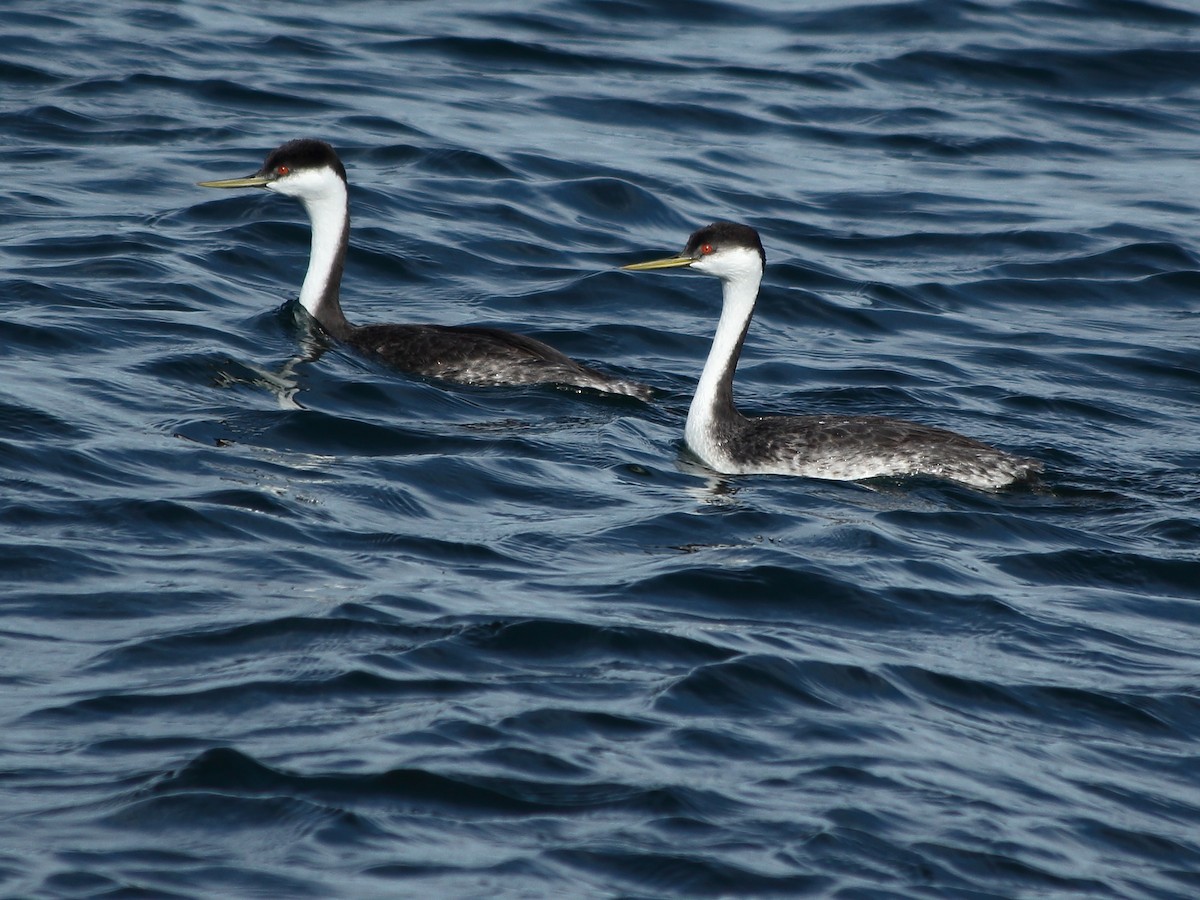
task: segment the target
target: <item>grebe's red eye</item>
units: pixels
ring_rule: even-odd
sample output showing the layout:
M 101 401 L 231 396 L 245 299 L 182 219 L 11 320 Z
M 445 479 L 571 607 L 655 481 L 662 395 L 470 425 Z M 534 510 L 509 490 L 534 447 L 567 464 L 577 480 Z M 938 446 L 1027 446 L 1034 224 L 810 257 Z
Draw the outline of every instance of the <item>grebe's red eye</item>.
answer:
M 712 253 L 714 248 L 713 248 L 712 244 L 707 243 L 700 246 L 700 251 L 701 255 L 708 255 Z
M 276 166 L 276 174 L 280 176 L 284 176 L 289 174 L 290 170 L 288 166 L 284 165 Z

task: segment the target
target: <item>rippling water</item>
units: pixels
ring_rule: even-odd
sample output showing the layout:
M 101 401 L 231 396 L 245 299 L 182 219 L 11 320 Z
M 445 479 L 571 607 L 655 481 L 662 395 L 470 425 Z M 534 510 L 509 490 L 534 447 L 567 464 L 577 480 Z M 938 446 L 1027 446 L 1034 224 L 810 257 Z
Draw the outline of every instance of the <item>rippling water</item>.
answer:
M 9 896 L 472 896 L 1191 897 L 1200 891 L 1200 318 L 1200 12 L 1181 0 L 933 0 L 851 4 L 564 0 L 501 8 L 489 3 L 17 3 L 0 9 L 0 193 L 6 239 L 0 244 L 0 723 L 0 891 Z M 720 302 L 710 278 L 619 273 L 618 265 L 678 249 L 693 228 L 720 217 L 754 224 L 768 247 L 768 277 L 738 379 L 747 410 L 888 413 L 955 429 L 1047 463 L 1042 487 L 989 494 L 923 480 L 857 485 L 775 477 L 716 479 L 682 452 L 682 422 Z M 354 224 L 344 303 L 354 321 L 482 322 L 518 330 L 657 388 L 656 403 L 547 388 L 467 389 L 404 377 L 337 348 L 314 354 L 292 305 L 308 255 L 308 225 L 295 203 L 267 194 L 203 192 L 194 181 L 254 172 L 267 150 L 296 135 L 332 140 L 350 170 Z

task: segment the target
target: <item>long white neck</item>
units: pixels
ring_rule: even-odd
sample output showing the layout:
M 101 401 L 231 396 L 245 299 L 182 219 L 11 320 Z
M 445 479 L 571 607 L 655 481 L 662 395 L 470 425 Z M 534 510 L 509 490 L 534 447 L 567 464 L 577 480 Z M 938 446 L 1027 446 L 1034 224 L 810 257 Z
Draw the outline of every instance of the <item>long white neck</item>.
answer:
M 761 265 L 759 264 L 722 279 L 723 305 L 713 342 L 698 382 L 696 391 L 690 406 L 685 428 L 685 442 L 699 458 L 719 471 L 729 471 L 728 454 L 721 439 L 721 424 L 742 420 L 733 401 L 733 377 L 753 312 L 762 275 Z
M 309 217 L 311 226 L 311 245 L 309 265 L 300 293 L 299 300 L 304 309 L 335 337 L 344 338 L 351 328 L 340 308 L 339 291 L 348 244 L 349 226 L 348 199 L 346 185 L 340 178 L 330 177 L 323 180 L 320 190 L 300 197 Z

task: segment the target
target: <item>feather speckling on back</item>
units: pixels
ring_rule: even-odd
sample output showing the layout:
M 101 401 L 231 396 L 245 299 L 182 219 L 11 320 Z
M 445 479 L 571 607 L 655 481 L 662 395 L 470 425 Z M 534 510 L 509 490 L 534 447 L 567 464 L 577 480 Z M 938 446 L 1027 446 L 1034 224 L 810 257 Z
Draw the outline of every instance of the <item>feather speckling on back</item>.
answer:
M 383 324 L 354 327 L 346 339 L 348 344 L 397 368 L 419 375 L 475 385 L 514 385 L 552 382 L 626 395 L 649 401 L 653 395 L 652 389 L 637 382 L 615 378 L 584 365 L 536 339 L 495 328 L 471 326 L 447 326 L 412 324 Z

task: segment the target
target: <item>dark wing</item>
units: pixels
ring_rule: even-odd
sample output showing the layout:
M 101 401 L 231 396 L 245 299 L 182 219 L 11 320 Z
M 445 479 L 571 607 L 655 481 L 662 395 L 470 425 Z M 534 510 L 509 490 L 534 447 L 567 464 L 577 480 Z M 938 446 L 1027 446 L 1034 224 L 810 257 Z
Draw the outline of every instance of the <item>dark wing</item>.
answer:
M 448 326 L 413 324 L 380 324 L 354 328 L 346 342 L 362 353 L 377 357 L 389 365 L 407 372 L 466 384 L 489 385 L 545 383 L 562 383 L 648 399 L 652 392 L 647 386 L 613 377 L 581 364 L 546 344 L 533 338 L 496 328 L 469 326 Z
M 751 418 L 739 438 L 745 451 L 761 458 L 843 470 L 874 469 L 885 475 L 928 474 L 979 486 L 995 486 L 1029 477 L 1043 468 L 1037 460 L 1014 456 L 984 443 L 951 431 L 894 418 L 874 416 L 797 416 Z

